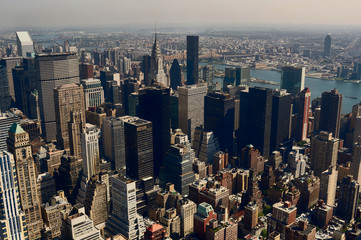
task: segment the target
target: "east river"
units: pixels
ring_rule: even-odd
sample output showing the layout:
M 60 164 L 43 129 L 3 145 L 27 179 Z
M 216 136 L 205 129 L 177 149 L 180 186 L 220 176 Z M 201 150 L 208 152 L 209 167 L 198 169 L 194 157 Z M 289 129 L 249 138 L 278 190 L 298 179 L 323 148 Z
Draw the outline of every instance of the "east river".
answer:
M 337 81 L 327 80 L 315 78 L 311 78 L 305 77 L 305 87 L 309 87 L 311 91 L 311 99 L 321 96 L 323 92 L 336 88 L 343 96 L 342 113 L 345 114 L 351 112 L 353 106 L 361 101 L 361 83 L 354 83 L 341 81 Z M 258 79 L 270 81 L 280 83 L 281 77 L 281 73 L 278 71 L 265 70 L 261 70 L 251 69 L 251 76 Z M 261 83 L 256 83 L 252 82 L 250 86 L 256 86 L 270 88 L 279 88 L 279 85 L 273 85 Z M 232 67 L 224 65 L 214 64 L 213 66 L 217 69 L 223 70 L 227 67 Z M 222 86 L 223 79 L 219 78 L 215 78 L 214 81 L 216 82 L 220 82 L 221 86 Z M 206 63 L 200 63 L 200 67 L 206 65 Z

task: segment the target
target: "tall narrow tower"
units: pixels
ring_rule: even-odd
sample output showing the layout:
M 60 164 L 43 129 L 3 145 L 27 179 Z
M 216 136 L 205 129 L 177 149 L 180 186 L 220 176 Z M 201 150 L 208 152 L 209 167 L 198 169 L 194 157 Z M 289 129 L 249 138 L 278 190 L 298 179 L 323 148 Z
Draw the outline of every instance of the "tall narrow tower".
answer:
M 154 44 L 152 49 L 151 60 L 150 78 L 152 83 L 156 82 L 162 84 L 165 88 L 169 85 L 167 81 L 166 75 L 163 68 L 163 57 L 161 53 L 161 50 L 158 43 L 157 38 L 157 34 L 155 34 L 155 39 Z
M 187 85 L 192 85 L 198 83 L 198 61 L 199 55 L 198 57 L 199 45 L 199 36 L 187 36 Z
M 324 57 L 331 57 L 331 39 L 332 41 L 330 34 L 329 34 L 325 37 L 324 44 Z
M 41 231 L 43 227 L 43 222 L 41 216 L 41 203 L 38 192 L 36 175 L 37 173 L 37 169 L 32 156 L 32 151 L 29 139 L 29 134 L 23 130 L 18 123 L 14 123 L 9 130 L 9 136 L 7 140 L 8 149 L 14 156 L 16 167 L 18 184 L 19 188 L 21 205 L 26 217 L 29 239 L 39 239 L 41 236 Z

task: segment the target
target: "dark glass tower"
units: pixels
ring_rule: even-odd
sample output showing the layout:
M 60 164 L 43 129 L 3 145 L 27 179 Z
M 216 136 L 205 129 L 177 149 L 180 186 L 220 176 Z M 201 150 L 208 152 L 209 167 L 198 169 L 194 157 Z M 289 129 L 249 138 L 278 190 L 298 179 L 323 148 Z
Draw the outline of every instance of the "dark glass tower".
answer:
M 331 57 L 331 40 L 332 40 L 330 35 L 329 34 L 325 37 L 324 44 L 324 57 Z
M 204 106 L 204 127 L 206 131 L 213 131 L 216 136 L 219 139 L 221 150 L 227 151 L 233 151 L 233 141 L 234 121 L 235 103 L 234 98 L 227 94 L 219 92 L 214 92 L 216 93 L 211 93 L 205 96 Z
M 304 89 L 305 77 L 305 68 L 303 67 L 299 67 L 287 66 L 282 68 L 281 85 L 281 89 L 285 89 L 294 96 L 298 94 Z
M 138 93 L 133 93 L 130 98 L 129 110 L 130 114 L 152 122 L 153 128 L 154 157 L 154 170 L 155 176 L 158 176 L 160 168 L 163 164 L 165 157 L 165 155 L 168 150 L 170 146 L 170 121 L 171 117 L 170 98 L 170 89 L 159 86 L 153 86 L 140 89 Z
M 150 86 L 151 84 L 150 72 L 151 64 L 151 57 L 150 55 L 146 55 L 144 56 L 143 57 L 142 66 L 141 70 L 144 74 L 144 82 L 145 86 Z
M 284 90 L 275 91 L 272 98 L 272 116 L 271 131 L 270 150 L 271 152 L 277 149 L 281 143 L 289 139 L 290 133 L 291 108 L 292 100 L 291 95 Z
M 198 83 L 198 61 L 199 41 L 199 36 L 187 36 L 187 85 L 190 85 Z
M 331 132 L 334 138 L 339 138 L 341 118 L 341 114 L 342 100 L 343 96 L 339 93 L 337 89 L 330 90 L 332 91 L 322 93 L 321 110 L 319 128 L 320 131 L 325 130 L 323 131 Z
M 170 72 L 170 86 L 173 90 L 177 90 L 177 87 L 182 85 L 181 80 L 181 69 L 180 67 L 177 59 L 174 59 L 174 60 L 171 67 Z

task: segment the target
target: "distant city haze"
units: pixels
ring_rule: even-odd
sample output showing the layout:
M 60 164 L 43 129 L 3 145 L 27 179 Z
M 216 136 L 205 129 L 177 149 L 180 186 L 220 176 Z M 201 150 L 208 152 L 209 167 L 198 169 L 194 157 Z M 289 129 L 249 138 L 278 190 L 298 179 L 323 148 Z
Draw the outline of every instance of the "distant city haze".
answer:
M 171 27 L 172 25 L 185 26 L 194 24 L 202 26 L 227 25 L 285 25 L 289 26 L 296 25 L 321 25 L 338 26 L 342 25 L 355 26 L 361 22 L 361 16 L 359 12 L 361 1 L 357 0 L 348 0 L 344 1 L 334 0 L 254 0 L 184 0 L 180 1 L 172 0 L 78 0 L 74 1 L 68 0 L 56 1 L 50 0 L 0 0 L 1 11 L 0 22 L 1 27 L 47 27 L 104 26 L 154 25 L 155 20 L 161 26 Z

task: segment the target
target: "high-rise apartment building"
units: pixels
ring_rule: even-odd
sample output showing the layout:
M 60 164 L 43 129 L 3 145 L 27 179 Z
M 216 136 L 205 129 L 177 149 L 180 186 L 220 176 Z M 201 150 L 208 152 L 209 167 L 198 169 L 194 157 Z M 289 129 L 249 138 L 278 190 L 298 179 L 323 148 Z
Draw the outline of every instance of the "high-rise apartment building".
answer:
M 323 200 L 325 204 L 332 207 L 335 206 L 335 201 L 337 184 L 337 180 L 338 172 L 335 167 L 329 167 L 329 169 L 324 171 L 321 175 L 320 178 L 320 194 L 319 198 Z
M 245 207 L 244 212 L 244 228 L 248 230 L 248 231 L 252 231 L 256 226 L 258 223 L 258 207 L 257 205 L 253 203 L 250 203 Z
M 286 89 L 290 94 L 294 96 L 298 94 L 304 89 L 305 79 L 305 67 L 300 67 L 286 66 L 282 68 L 281 82 L 281 86 L 280 84 L 281 89 Z
M 199 83 L 198 82 L 198 72 L 199 44 L 199 36 L 187 36 L 187 85 L 191 85 Z
M 85 79 L 81 80 L 81 84 L 83 85 L 84 92 L 85 108 L 86 110 L 90 108 L 95 108 L 104 103 L 105 99 L 104 98 L 104 91 L 101 85 L 101 81 L 99 79 L 95 79 L 89 78 L 91 79 Z
M 215 92 L 207 94 L 204 98 L 204 126 L 205 130 L 209 131 L 213 131 L 215 135 L 218 139 L 220 144 L 221 150 L 229 152 L 233 152 L 233 143 L 234 121 L 235 117 L 234 115 L 235 109 L 235 105 L 234 98 L 228 94 L 219 92 Z
M 204 121 L 204 98 L 207 94 L 207 90 L 206 86 L 202 85 L 193 85 L 187 84 L 187 86 L 183 86 L 178 88 L 178 92 L 179 96 L 178 99 L 178 120 L 179 128 L 182 129 L 183 133 L 187 134 L 189 139 L 193 142 L 195 128 L 201 125 L 203 125 Z
M 2 176 L 0 179 L 0 187 L 2 191 L 2 194 L 0 198 L 0 213 L 2 228 L 0 232 L 0 238 L 5 240 L 6 239 L 27 239 L 28 236 L 26 226 L 25 215 L 21 207 L 20 200 L 19 202 L 20 197 L 18 187 L 17 175 L 13 155 L 10 153 L 5 151 L 0 153 L 0 175 Z
M 311 168 L 316 176 L 321 176 L 322 172 L 326 170 L 331 166 L 335 167 L 336 165 L 338 153 L 339 143 L 339 139 L 332 137 L 332 133 L 321 131 L 320 134 L 314 137 L 311 142 Z
M 24 211 L 27 224 L 27 228 L 29 239 L 39 239 L 41 236 L 41 232 L 43 227 L 43 223 L 41 215 L 41 206 L 40 195 L 37 186 L 37 168 L 32 156 L 32 151 L 29 139 L 29 134 L 22 129 L 18 123 L 14 123 L 9 130 L 9 136 L 7 140 L 8 151 L 14 155 L 16 168 L 18 185 L 20 194 L 20 199 L 22 210 Z
M 187 198 L 182 198 L 184 199 L 179 200 L 177 206 L 177 211 L 181 218 L 181 236 L 185 236 L 193 232 L 194 228 L 194 214 L 196 213 L 197 209 L 197 205 L 192 201 Z
M 268 220 L 268 225 L 267 225 L 269 234 L 270 233 L 276 231 L 280 233 L 281 235 L 281 239 L 285 239 L 286 228 L 296 221 L 297 209 L 294 205 L 293 207 L 290 202 L 286 201 L 284 202 L 280 202 L 273 204 L 272 209 L 272 215 Z
M 339 93 L 337 89 L 330 90 L 332 91 L 322 93 L 321 110 L 319 128 L 320 131 L 327 131 L 332 133 L 333 137 L 337 138 L 339 137 L 341 120 L 341 112 L 343 95 Z
M 346 176 L 348 177 L 343 178 L 340 184 L 340 186 L 338 198 L 338 204 L 336 210 L 336 215 L 343 219 L 347 221 L 351 221 L 355 218 L 356 214 L 358 199 L 359 198 L 360 184 L 354 180 L 353 179 L 351 175 Z
M 121 175 L 117 175 L 111 178 L 112 184 L 112 192 L 113 210 L 111 215 L 106 225 L 106 230 L 109 234 L 113 236 L 120 233 L 128 239 L 133 240 L 142 239 L 145 231 L 145 228 L 142 216 L 137 213 L 136 184 L 135 180 L 128 179 Z
M 83 86 L 76 84 L 67 84 L 62 86 L 61 86 L 54 89 L 54 100 L 55 112 L 57 127 L 57 138 L 58 146 L 63 149 L 69 149 L 70 147 L 71 154 L 81 159 L 81 146 L 80 135 L 85 128 L 85 116 L 84 97 Z
M 33 42 L 28 32 L 26 31 L 19 31 L 21 32 L 16 32 L 16 36 L 18 51 L 18 56 L 26 57 L 27 55 L 27 53 L 35 53 L 34 46 Z
M 63 85 L 72 83 L 76 84 L 80 84 L 79 75 L 79 71 L 78 58 L 76 53 L 58 53 L 56 54 L 42 54 L 36 55 L 35 60 L 37 75 L 37 83 L 39 94 L 39 101 L 40 113 L 42 124 L 42 132 L 45 138 L 45 140 L 50 141 L 56 140 L 57 128 L 54 99 L 54 91 L 53 89 Z
M 324 42 L 324 57 L 331 57 L 331 42 L 332 40 L 330 34 L 329 34 L 325 37 Z
M 79 65 L 79 72 L 80 78 L 81 80 L 86 79 L 92 79 L 94 77 L 94 73 L 93 72 L 94 68 L 93 64 L 87 63 L 82 63 L 80 64 Z

